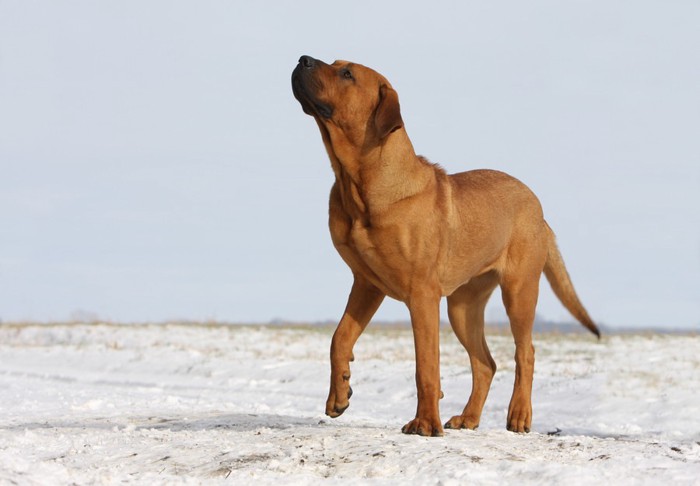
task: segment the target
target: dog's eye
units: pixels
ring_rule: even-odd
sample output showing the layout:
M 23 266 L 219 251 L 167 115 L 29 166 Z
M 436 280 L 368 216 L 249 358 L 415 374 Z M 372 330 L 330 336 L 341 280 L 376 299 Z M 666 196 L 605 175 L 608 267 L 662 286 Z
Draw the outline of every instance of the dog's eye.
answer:
M 349 69 L 345 69 L 341 71 L 341 76 L 346 79 L 353 79 L 353 76 L 350 70 Z

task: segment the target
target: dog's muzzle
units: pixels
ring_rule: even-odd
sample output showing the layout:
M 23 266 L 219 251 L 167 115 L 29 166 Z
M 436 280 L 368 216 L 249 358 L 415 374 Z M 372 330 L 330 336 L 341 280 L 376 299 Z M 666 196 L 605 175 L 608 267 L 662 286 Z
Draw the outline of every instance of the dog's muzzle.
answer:
M 328 119 L 333 115 L 333 108 L 329 105 L 318 100 L 316 94 L 324 88 L 318 78 L 317 69 L 321 66 L 326 66 L 323 62 L 305 55 L 300 57 L 299 61 L 292 74 L 292 88 L 294 96 L 300 103 L 304 112 L 312 116 L 319 116 L 323 118 Z

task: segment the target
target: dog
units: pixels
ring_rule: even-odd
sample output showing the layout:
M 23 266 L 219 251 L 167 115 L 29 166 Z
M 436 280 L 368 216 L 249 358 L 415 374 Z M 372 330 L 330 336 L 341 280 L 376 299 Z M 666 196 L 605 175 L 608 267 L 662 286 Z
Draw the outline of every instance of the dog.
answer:
M 304 112 L 316 120 L 336 178 L 330 194 L 329 226 L 333 244 L 355 277 L 345 311 L 333 336 L 330 350 L 331 378 L 325 413 L 335 419 L 347 409 L 352 395 L 350 366 L 355 343 L 386 296 L 405 302 L 409 310 L 414 338 L 416 359 L 417 410 L 415 417 L 402 428 L 403 433 L 425 436 L 443 436 L 438 404 L 441 397 L 439 358 L 439 304 L 446 295 L 450 325 L 469 355 L 473 378 L 471 394 L 462 413 L 448 420 L 445 429 L 477 429 L 496 367 L 484 337 L 484 308 L 495 287 L 499 285 L 515 343 L 515 381 L 507 417 L 507 429 L 518 433 L 530 432 L 532 417 L 531 394 L 535 359 L 532 334 L 541 273 L 545 274 L 556 296 L 580 323 L 600 338 L 600 332 L 577 296 L 537 197 L 521 181 L 496 170 L 474 170 L 451 175 L 415 152 L 403 124 L 398 95 L 386 78 L 364 65 L 343 61 L 328 64 L 308 56 L 301 57 L 291 76 L 292 89 Z

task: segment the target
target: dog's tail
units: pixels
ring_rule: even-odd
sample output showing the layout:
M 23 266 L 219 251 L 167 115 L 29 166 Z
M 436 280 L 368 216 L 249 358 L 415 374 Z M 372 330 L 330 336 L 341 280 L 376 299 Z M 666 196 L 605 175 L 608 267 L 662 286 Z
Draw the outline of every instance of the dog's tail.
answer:
M 548 254 L 544 269 L 544 273 L 552 289 L 557 297 L 568 311 L 585 327 L 600 338 L 600 331 L 580 301 L 576 293 L 560 252 L 557 246 L 554 233 L 546 222 L 548 234 Z

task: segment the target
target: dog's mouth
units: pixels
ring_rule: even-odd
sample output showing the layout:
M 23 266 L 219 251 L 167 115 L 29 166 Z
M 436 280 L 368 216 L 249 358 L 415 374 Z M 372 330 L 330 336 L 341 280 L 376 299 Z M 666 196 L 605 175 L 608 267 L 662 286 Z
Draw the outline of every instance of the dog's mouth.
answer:
M 293 93 L 295 97 L 301 105 L 304 112 L 309 115 L 320 117 L 326 119 L 330 119 L 333 113 L 333 107 L 316 99 L 315 93 L 322 89 L 322 85 L 313 74 L 313 71 L 306 68 L 300 62 L 293 71 L 291 80 Z

